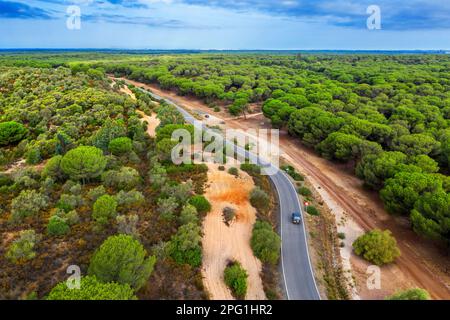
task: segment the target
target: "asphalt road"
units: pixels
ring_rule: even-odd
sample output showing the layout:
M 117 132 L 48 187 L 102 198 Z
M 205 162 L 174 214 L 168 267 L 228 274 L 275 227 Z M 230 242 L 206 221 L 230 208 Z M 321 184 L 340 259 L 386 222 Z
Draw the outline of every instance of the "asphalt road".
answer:
M 296 190 L 289 177 L 282 171 L 241 147 L 235 147 L 236 151 L 240 156 L 244 156 L 264 167 L 268 167 L 276 173 L 269 176 L 276 188 L 279 197 L 282 246 L 281 251 L 281 259 L 283 275 L 283 279 L 288 300 L 320 300 L 320 295 L 317 288 L 310 260 L 305 227 L 303 221 L 301 225 L 294 225 L 291 221 L 292 212 L 300 212 L 304 221 L 304 212 Z M 148 91 L 156 100 L 162 100 L 175 107 L 182 113 L 187 122 L 194 124 L 200 129 L 211 132 L 212 131 L 200 123 L 190 114 L 184 109 L 169 100 Z M 232 146 L 235 144 L 227 141 L 226 143 Z M 212 133 L 211 134 L 218 135 L 218 133 Z

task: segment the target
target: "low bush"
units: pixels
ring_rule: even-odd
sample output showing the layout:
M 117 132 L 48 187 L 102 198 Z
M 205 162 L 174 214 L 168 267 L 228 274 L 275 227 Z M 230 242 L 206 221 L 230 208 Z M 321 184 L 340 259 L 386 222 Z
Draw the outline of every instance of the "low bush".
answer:
M 228 173 L 237 177 L 239 176 L 239 172 L 237 168 L 233 167 L 232 167 L 228 169 Z
M 414 289 L 410 289 L 398 292 L 385 299 L 387 300 L 429 300 L 431 299 L 429 294 L 426 290 L 419 288 L 412 288 Z
M 233 262 L 226 267 L 224 271 L 224 278 L 225 282 L 232 292 L 234 296 L 240 299 L 244 299 L 246 295 L 247 291 L 247 281 L 248 275 L 245 269 L 242 268 L 241 264 L 237 262 Z
M 11 205 L 12 211 L 12 221 L 17 222 L 27 217 L 35 215 L 44 208 L 48 205 L 48 198 L 34 190 L 23 190 L 18 197 L 14 198 Z
M 47 233 L 52 236 L 60 236 L 65 234 L 69 232 L 70 231 L 70 227 L 64 218 L 61 218 L 61 217 L 57 215 L 53 215 L 50 219 L 47 226 Z
M 270 202 L 270 198 L 268 194 L 265 191 L 258 187 L 256 187 L 251 191 L 250 196 L 250 201 L 253 207 L 257 209 L 262 212 L 266 210 L 269 206 Z
M 255 164 L 247 163 L 243 163 L 242 165 L 241 163 L 240 169 L 245 172 L 246 172 L 251 175 L 257 175 L 261 174 L 261 170 L 260 166 L 259 166 Z
M 311 206 L 308 206 L 306 210 L 308 214 L 313 215 L 311 216 L 316 216 L 320 215 L 320 213 L 316 207 L 309 205 Z
M 194 206 L 199 214 L 204 214 L 208 213 L 211 209 L 211 205 L 207 199 L 202 195 L 194 195 L 189 201 L 190 204 Z
M 109 219 L 117 217 L 117 202 L 114 197 L 108 195 L 104 195 L 97 199 L 98 200 L 94 203 L 93 210 L 93 217 L 95 221 L 101 225 L 107 224 Z
M 10 260 L 11 262 L 15 263 L 19 263 L 33 259 L 36 255 L 35 248 L 36 244 L 40 241 L 40 236 L 36 234 L 34 230 L 24 230 L 19 233 L 19 237 L 15 240 L 12 243 L 9 247 L 6 253 L 6 258 Z
M 133 144 L 131 139 L 127 137 L 120 137 L 110 141 L 108 148 L 111 153 L 117 156 L 121 156 L 131 152 L 133 149 Z
M 137 299 L 132 288 L 127 284 L 120 284 L 112 282 L 110 283 L 105 283 L 101 282 L 94 276 L 86 276 L 81 278 L 80 289 L 72 289 L 68 287 L 65 280 L 54 287 L 46 298 L 46 300 L 135 300 Z
M 300 187 L 298 190 L 298 193 L 303 196 L 306 197 L 308 197 L 312 195 L 312 191 L 308 188 L 304 187 Z
M 393 262 L 400 255 L 400 251 L 397 246 L 397 243 L 395 239 L 388 230 L 383 231 L 377 230 L 373 230 L 359 237 L 353 244 L 353 248 L 356 254 L 361 256 L 368 261 L 376 264 L 377 265 L 381 265 Z
M 268 222 L 257 221 L 254 226 L 252 234 L 251 242 L 251 246 L 256 257 L 258 257 L 261 261 L 266 263 L 270 263 L 274 265 L 278 262 L 280 254 L 281 243 L 281 239 L 278 234 L 274 232 L 272 227 Z

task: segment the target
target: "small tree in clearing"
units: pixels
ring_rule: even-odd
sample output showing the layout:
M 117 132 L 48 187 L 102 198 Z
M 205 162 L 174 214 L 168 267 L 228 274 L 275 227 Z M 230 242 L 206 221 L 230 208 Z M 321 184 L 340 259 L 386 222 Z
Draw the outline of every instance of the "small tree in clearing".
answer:
M 429 294 L 426 290 L 419 288 L 412 288 L 414 289 L 403 290 L 405 291 L 400 291 L 386 298 L 386 300 L 429 300 L 431 299 Z
M 239 262 L 233 262 L 226 267 L 224 271 L 224 278 L 225 282 L 230 289 L 236 297 L 240 299 L 244 299 L 246 295 L 247 291 L 247 281 L 248 275 L 245 269 L 244 270 Z
M 400 251 L 397 246 L 397 242 L 389 230 L 382 231 L 378 230 L 373 230 L 359 237 L 353 244 L 353 248 L 356 254 L 361 256 L 365 259 L 380 266 L 381 265 L 393 262 L 400 255 Z

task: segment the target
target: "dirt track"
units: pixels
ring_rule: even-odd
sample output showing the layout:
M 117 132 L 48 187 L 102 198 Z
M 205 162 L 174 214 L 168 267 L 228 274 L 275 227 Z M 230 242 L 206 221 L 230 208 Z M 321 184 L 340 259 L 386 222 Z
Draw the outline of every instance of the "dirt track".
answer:
M 402 255 L 394 264 L 382 268 L 382 286 L 386 287 L 383 291 L 375 290 L 367 290 L 364 285 L 360 287 L 360 296 L 364 299 L 379 299 L 395 290 L 408 288 L 413 286 L 422 287 L 429 291 L 434 299 L 450 299 L 450 259 L 433 244 L 416 235 L 405 221 L 399 218 L 394 218 L 386 213 L 376 193 L 365 190 L 362 186 L 362 182 L 345 168 L 323 159 L 319 157 L 303 146 L 295 139 L 285 133 L 280 135 L 280 146 L 293 161 L 300 171 L 309 176 L 313 184 L 327 193 L 333 201 L 345 211 L 352 220 L 365 230 L 370 230 L 374 228 L 391 230 L 398 242 Z M 156 93 L 190 109 L 198 109 L 211 112 L 209 108 L 198 99 L 187 97 L 181 97 L 172 92 L 163 91 L 154 85 L 150 86 L 131 81 L 136 85 L 146 87 Z M 246 120 L 226 120 L 227 127 L 238 129 L 243 129 L 269 127 L 268 121 L 263 116 L 251 117 Z M 352 257 L 352 263 L 356 270 L 358 280 L 365 283 L 365 268 L 367 264 L 357 257 Z M 221 113 L 216 115 L 224 119 L 229 118 Z
M 256 220 L 256 210 L 250 205 L 248 196 L 254 185 L 252 178 L 242 171 L 238 179 L 224 171 L 219 171 L 217 165 L 209 164 L 208 180 L 209 186 L 204 196 L 211 202 L 212 211 L 205 217 L 203 225 L 204 236 L 202 240 L 203 252 L 203 260 L 202 271 L 205 286 L 210 294 L 210 298 L 214 300 L 229 300 L 234 298 L 223 280 L 223 272 L 228 262 L 232 260 L 239 261 L 249 275 L 246 299 L 257 300 L 266 299 L 260 275 L 261 269 L 261 262 L 253 254 L 250 243 L 253 226 Z M 236 219 L 228 226 L 223 222 L 222 212 L 225 207 L 230 207 L 236 210 Z

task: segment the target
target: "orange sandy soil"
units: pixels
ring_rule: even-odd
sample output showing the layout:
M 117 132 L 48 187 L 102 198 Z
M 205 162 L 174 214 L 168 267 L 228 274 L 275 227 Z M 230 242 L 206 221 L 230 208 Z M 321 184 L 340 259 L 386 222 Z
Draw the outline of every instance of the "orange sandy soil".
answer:
M 382 281 L 380 290 L 368 290 L 366 284 L 367 277 L 366 271 L 369 264 L 351 253 L 349 259 L 351 263 L 352 271 L 356 279 L 358 292 L 361 299 L 381 299 L 397 290 L 415 287 L 420 287 L 428 290 L 434 299 L 450 299 L 450 259 L 445 250 L 415 234 L 411 229 L 409 224 L 404 218 L 394 217 L 390 215 L 384 210 L 383 205 L 377 194 L 364 188 L 362 182 L 346 167 L 321 158 L 311 150 L 303 146 L 297 139 L 291 137 L 283 130 L 280 134 L 280 148 L 285 151 L 284 157 L 288 160 L 301 172 L 306 175 L 327 204 L 337 216 L 342 215 L 337 222 L 339 231 L 344 230 L 349 233 L 349 238 L 354 238 L 363 232 L 375 228 L 391 230 L 398 242 L 402 255 L 395 263 L 381 268 Z M 212 110 L 200 100 L 193 97 L 182 97 L 171 91 L 162 90 L 156 85 L 147 85 L 133 81 L 129 81 L 137 86 L 144 87 L 191 110 L 200 110 L 213 114 Z M 225 120 L 227 128 L 241 129 L 245 130 L 251 128 L 270 128 L 269 121 L 261 115 L 235 120 L 226 120 L 231 117 L 223 110 L 213 115 Z M 260 113 L 256 106 L 253 112 Z M 352 244 L 347 240 L 347 246 Z
M 204 235 L 202 240 L 203 252 L 203 262 L 202 271 L 205 287 L 213 300 L 232 300 L 233 296 L 224 282 L 223 275 L 224 270 L 229 261 L 239 261 L 248 274 L 248 287 L 246 299 L 253 300 L 261 300 L 266 299 L 260 274 L 262 266 L 260 261 L 253 254 L 250 244 L 253 226 L 256 220 L 256 211 L 249 202 L 249 194 L 254 186 L 252 178 L 241 170 L 238 177 L 228 174 L 227 171 L 218 171 L 218 165 L 209 164 L 208 181 L 209 185 L 205 195 L 212 205 L 212 210 L 205 218 L 203 224 Z M 227 226 L 223 220 L 222 212 L 225 207 L 230 207 L 236 209 L 236 218 Z

